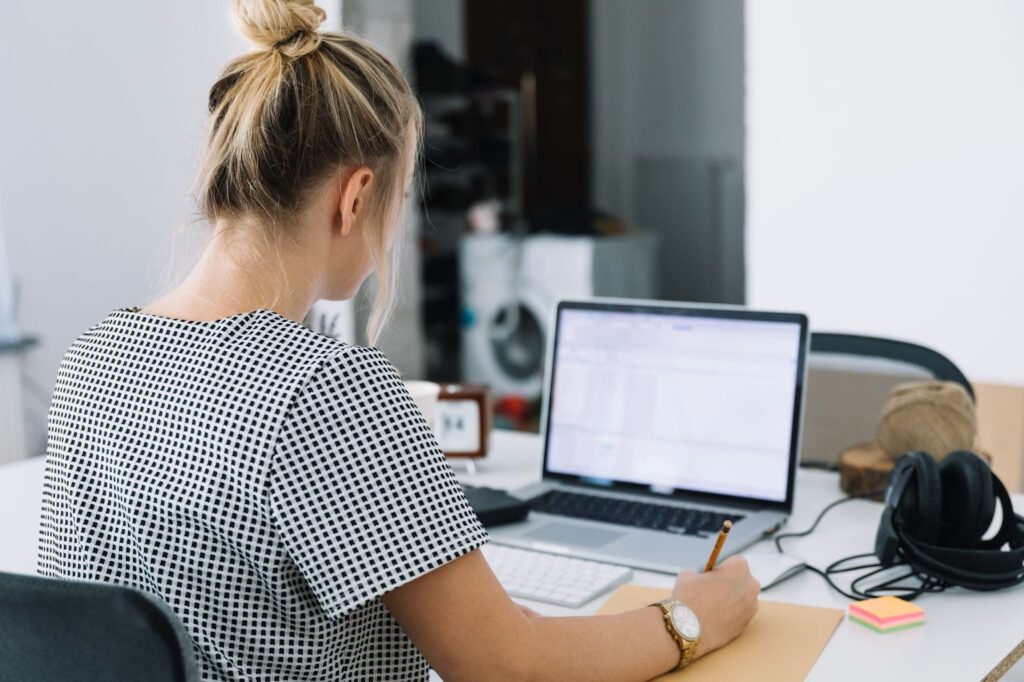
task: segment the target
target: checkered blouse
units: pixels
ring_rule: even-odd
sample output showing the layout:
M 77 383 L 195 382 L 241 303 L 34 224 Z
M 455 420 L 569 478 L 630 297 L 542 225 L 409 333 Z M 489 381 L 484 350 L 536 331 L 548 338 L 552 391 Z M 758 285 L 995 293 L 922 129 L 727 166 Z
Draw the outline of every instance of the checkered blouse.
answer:
M 339 343 L 266 309 L 209 322 L 179 321 L 121 308 L 81 336 L 61 361 L 50 413 L 38 570 L 44 575 L 128 584 L 154 593 L 174 608 L 192 638 L 204 680 L 414 680 L 427 678 L 428 665 L 379 599 L 383 594 L 482 545 L 487 539 L 423 418 L 392 365 L 380 351 Z

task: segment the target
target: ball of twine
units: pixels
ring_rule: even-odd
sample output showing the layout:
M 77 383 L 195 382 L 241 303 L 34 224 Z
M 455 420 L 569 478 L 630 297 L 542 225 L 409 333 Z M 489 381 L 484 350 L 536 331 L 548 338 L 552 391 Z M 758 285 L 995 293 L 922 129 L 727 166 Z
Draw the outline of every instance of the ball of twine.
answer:
M 929 452 L 938 462 L 953 451 L 975 448 L 977 433 L 975 405 L 963 386 L 953 382 L 937 381 L 916 381 L 900 384 L 892 389 L 884 405 L 877 432 L 878 445 L 887 456 L 894 460 L 907 452 L 916 451 Z

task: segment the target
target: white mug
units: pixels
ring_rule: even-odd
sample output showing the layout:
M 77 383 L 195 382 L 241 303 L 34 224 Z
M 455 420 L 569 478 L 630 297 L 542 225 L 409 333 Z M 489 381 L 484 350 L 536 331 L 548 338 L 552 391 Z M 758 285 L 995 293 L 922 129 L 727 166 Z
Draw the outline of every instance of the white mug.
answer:
M 434 431 L 436 422 L 438 397 L 440 393 L 440 385 L 436 383 L 427 381 L 405 381 L 406 388 L 415 401 L 423 415 L 429 427 Z

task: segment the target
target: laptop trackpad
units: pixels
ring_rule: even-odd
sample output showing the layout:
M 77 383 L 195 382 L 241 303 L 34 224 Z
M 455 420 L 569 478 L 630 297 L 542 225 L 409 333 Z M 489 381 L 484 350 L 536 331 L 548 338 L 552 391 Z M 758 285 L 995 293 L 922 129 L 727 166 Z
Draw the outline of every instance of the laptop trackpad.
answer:
M 543 542 L 564 545 L 575 545 L 595 548 L 600 547 L 623 536 L 623 533 L 577 525 L 554 523 L 549 523 L 531 532 L 525 533 L 524 537 Z

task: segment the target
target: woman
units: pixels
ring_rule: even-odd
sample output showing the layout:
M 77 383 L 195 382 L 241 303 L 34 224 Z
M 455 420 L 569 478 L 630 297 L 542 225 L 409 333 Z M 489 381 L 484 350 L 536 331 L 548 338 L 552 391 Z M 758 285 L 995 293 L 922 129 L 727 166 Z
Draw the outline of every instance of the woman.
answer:
M 339 343 L 299 325 L 316 299 L 349 299 L 375 268 L 382 282 L 371 321 L 371 339 L 386 320 L 394 273 L 387 259 L 416 163 L 422 114 L 401 72 L 368 44 L 352 36 L 317 32 L 325 14 L 308 0 L 235 0 L 240 25 L 260 49 L 230 63 L 209 94 L 210 129 L 199 181 L 201 204 L 214 232 L 200 260 L 183 284 L 144 307 L 118 309 L 74 342 L 60 365 L 51 411 L 39 566 L 45 575 L 131 584 L 160 596 L 177 612 L 192 638 L 204 680 L 404 680 L 425 678 L 431 665 L 446 679 L 647 679 L 720 647 L 741 632 L 756 610 L 757 587 L 742 559 L 731 559 L 709 574 L 680 573 L 672 595 L 686 606 L 654 606 L 611 617 L 546 618 L 514 605 L 477 549 L 488 540 L 396 371 L 378 350 Z M 700 639 L 691 621 L 686 642 L 673 638 L 670 610 L 700 621 Z

